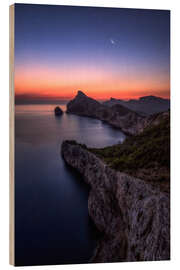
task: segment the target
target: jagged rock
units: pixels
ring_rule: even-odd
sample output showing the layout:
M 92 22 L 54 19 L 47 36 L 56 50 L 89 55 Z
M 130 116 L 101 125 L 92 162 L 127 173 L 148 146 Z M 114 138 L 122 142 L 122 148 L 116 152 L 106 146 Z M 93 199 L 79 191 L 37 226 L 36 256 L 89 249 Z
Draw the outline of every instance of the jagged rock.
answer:
M 124 133 L 131 134 L 137 134 L 138 132 L 144 128 L 144 117 L 140 116 L 136 112 L 132 111 L 125 107 L 121 105 L 115 105 L 111 107 L 106 106 L 95 100 L 85 95 L 82 91 L 78 91 L 76 97 L 67 104 L 67 111 L 68 113 L 72 113 L 78 115 L 91 117 L 99 119 L 108 123 L 113 126 L 121 129 Z
M 59 116 L 63 114 L 63 111 L 62 110 L 58 105 L 54 110 L 56 116 Z
M 116 171 L 110 168 L 101 160 L 95 155 L 76 143 L 65 140 L 62 144 L 62 154 L 66 162 L 82 174 L 85 182 L 90 186 L 90 190 L 88 202 L 88 206 L 89 214 L 102 236 L 99 240 L 95 251 L 91 261 L 96 262 L 140 261 L 161 260 L 170 260 L 170 203 L 169 194 L 161 191 L 158 187 L 153 186 L 145 181 L 138 179 L 121 172 Z

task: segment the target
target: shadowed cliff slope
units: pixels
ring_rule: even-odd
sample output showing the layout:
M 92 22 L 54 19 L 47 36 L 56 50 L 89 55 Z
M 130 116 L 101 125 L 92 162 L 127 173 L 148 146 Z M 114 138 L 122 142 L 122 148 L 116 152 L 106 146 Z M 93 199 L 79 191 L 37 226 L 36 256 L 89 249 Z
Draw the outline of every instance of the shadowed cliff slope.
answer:
M 129 137 L 121 144 L 116 145 L 102 148 L 103 149 L 88 149 L 99 157 L 112 168 L 121 171 L 125 172 L 135 177 L 137 177 L 155 184 L 160 186 L 164 190 L 169 190 L 170 170 L 170 116 L 169 112 L 165 112 L 157 115 L 152 116 L 143 132 L 137 135 Z
M 140 116 L 136 112 L 132 111 L 125 107 L 120 105 L 115 105 L 111 107 L 106 106 L 95 100 L 85 95 L 82 91 L 78 91 L 76 97 L 67 104 L 67 113 L 70 113 L 78 115 L 96 118 L 106 122 L 115 127 L 119 128 L 124 132 L 128 134 L 137 134 L 139 131 L 143 129 L 144 125 L 144 117 Z
M 137 134 L 126 139 L 124 143 L 101 149 L 89 149 L 84 145 L 79 144 L 74 141 L 64 141 L 61 148 L 63 157 L 66 162 L 81 173 L 85 181 L 90 187 L 88 203 L 89 214 L 98 229 L 101 233 L 101 237 L 98 241 L 94 254 L 91 261 L 96 262 L 140 261 L 155 260 L 170 260 L 170 199 L 169 195 L 170 171 L 170 112 L 168 111 L 143 118 L 143 128 L 139 129 Z M 95 109 L 100 104 L 92 101 Z
M 91 188 L 89 195 L 88 204 L 89 215 L 90 215 L 97 228 L 101 233 L 101 237 L 98 242 L 91 262 L 107 262 L 153 260 L 168 260 L 170 256 L 170 209 L 169 194 L 161 191 L 158 187 L 155 187 L 148 183 L 119 171 L 112 169 L 94 154 L 78 144 L 71 141 L 65 141 L 62 145 L 62 154 L 66 162 L 81 173 L 85 181 Z

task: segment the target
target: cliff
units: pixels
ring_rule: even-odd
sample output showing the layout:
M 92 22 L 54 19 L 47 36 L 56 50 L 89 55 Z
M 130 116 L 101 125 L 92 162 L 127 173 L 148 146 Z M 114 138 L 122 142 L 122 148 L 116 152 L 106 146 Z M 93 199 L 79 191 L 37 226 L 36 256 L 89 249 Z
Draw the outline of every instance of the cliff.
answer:
M 99 148 L 90 149 L 88 150 L 94 153 L 108 165 L 112 168 L 116 170 L 122 171 L 130 175 L 144 180 L 150 182 L 156 186 L 158 186 L 163 190 L 169 192 L 170 182 L 170 112 L 166 112 L 158 114 L 148 117 L 146 124 L 146 128 L 139 134 L 132 136 L 127 137 L 125 141 L 121 144 L 110 146 L 105 147 L 101 149 Z
M 143 117 L 123 106 L 118 104 L 111 107 L 106 106 L 95 100 L 85 95 L 82 91 L 78 91 L 76 97 L 67 104 L 67 113 L 70 113 L 82 116 L 86 116 L 96 118 L 106 122 L 115 127 L 119 128 L 125 133 L 133 135 L 139 133 L 144 127 L 145 120 L 144 117 Z
M 80 145 L 73 141 L 64 141 L 62 145 L 62 154 L 66 162 L 82 174 L 85 182 L 91 187 L 88 202 L 88 206 L 89 214 L 98 229 L 101 233 L 101 237 L 98 241 L 97 246 L 91 262 L 108 262 L 131 261 L 164 260 L 170 259 L 170 209 L 169 193 L 161 191 L 159 187 L 153 186 L 149 183 L 129 175 L 120 171 L 117 171 L 111 168 L 95 155 Z

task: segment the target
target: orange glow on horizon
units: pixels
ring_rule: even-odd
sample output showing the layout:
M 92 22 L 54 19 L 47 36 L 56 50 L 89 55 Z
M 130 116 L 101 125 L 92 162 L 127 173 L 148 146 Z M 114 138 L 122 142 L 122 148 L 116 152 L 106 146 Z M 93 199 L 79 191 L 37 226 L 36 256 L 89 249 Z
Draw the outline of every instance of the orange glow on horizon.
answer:
M 148 75 L 138 71 L 130 74 L 126 74 L 114 72 L 105 69 L 90 67 L 86 68 L 84 67 L 70 68 L 48 68 L 40 66 L 31 67 L 15 68 L 15 93 L 16 97 L 23 96 L 29 98 L 66 99 L 72 99 L 76 94 L 77 90 L 82 90 L 87 95 L 96 99 L 108 99 L 111 97 L 122 99 L 138 98 L 141 96 L 150 95 L 154 95 L 166 98 L 170 98 L 170 90 L 169 92 L 170 85 L 169 78 L 165 78 L 160 74 L 155 74 L 151 71 Z

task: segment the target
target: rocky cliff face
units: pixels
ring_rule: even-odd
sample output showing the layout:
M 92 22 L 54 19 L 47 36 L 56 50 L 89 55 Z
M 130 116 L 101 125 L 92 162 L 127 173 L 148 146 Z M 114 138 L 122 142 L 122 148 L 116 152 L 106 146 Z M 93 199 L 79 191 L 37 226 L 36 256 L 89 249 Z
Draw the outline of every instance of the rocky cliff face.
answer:
M 143 129 L 144 125 L 144 117 L 143 117 L 123 106 L 118 104 L 111 107 L 106 106 L 95 100 L 86 96 L 83 92 L 79 91 L 78 92 L 76 96 L 76 97 L 67 104 L 67 113 L 72 113 L 78 115 L 92 117 L 99 119 L 108 123 L 115 127 L 119 128 L 124 132 L 128 134 L 132 134 L 132 135 L 136 134 L 141 130 Z
M 162 121 L 166 121 L 168 123 L 169 120 L 170 122 L 170 110 L 163 112 L 151 115 L 151 116 L 144 118 L 144 128 L 149 126 L 153 127 L 151 126 L 156 126 L 160 124 Z
M 161 192 L 158 188 L 153 187 L 148 183 L 112 169 L 103 163 L 98 157 L 79 145 L 73 142 L 65 141 L 62 145 L 62 154 L 66 162 L 82 174 L 86 183 L 91 187 L 88 203 L 89 214 L 98 229 L 101 233 L 101 237 L 97 243 L 97 247 L 91 262 L 106 262 L 129 261 L 166 260 L 170 259 L 170 208 L 169 194 Z

